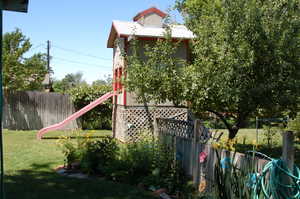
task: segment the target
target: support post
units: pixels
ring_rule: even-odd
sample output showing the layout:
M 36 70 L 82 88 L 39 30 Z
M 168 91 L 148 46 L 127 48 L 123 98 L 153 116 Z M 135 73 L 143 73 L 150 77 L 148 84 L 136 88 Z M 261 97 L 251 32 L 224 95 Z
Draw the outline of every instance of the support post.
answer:
M 295 172 L 294 171 L 294 135 L 292 131 L 288 131 L 284 133 L 283 132 L 283 137 L 282 154 L 282 160 L 286 162 L 287 166 L 291 173 Z M 293 183 L 293 179 L 292 179 L 288 176 L 285 174 L 283 174 L 283 178 L 284 184 L 291 184 Z M 292 190 L 290 190 L 290 193 L 292 193 Z
M 193 180 L 195 184 L 196 187 L 198 188 L 200 182 L 200 178 L 199 161 L 199 152 L 198 147 L 197 147 L 200 135 L 200 133 L 201 121 L 198 119 L 196 119 L 194 123 L 193 141 L 192 144 L 192 157 L 191 155 L 192 162 L 192 166 Z
M 158 118 L 154 118 L 154 136 L 157 138 L 159 134 L 158 124 L 158 120 L 157 122 Z
M 294 164 L 294 135 L 292 131 L 288 131 L 283 134 L 283 145 L 282 154 L 282 158 L 287 164 L 289 169 L 293 172 Z
M 113 103 L 112 118 L 112 128 L 113 138 L 116 138 L 116 126 L 117 126 L 116 124 L 117 120 L 116 122 L 117 116 L 117 105 L 118 107 L 117 102 L 117 95 L 114 95 L 113 98 Z

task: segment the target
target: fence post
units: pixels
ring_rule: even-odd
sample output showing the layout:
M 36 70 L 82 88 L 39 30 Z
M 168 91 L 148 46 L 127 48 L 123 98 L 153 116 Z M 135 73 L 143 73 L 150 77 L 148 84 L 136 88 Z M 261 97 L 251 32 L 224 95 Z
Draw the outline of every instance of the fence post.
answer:
M 191 156 L 192 162 L 192 166 L 193 180 L 198 190 L 198 188 L 200 180 L 199 160 L 199 154 L 198 147 L 197 147 L 200 134 L 201 121 L 198 119 L 196 119 L 194 123 L 193 141 L 192 144 L 192 152 Z
M 288 132 L 284 132 L 283 137 L 282 156 L 283 162 L 284 160 L 287 164 L 288 169 L 293 173 L 294 167 L 294 135 L 292 131 L 286 131 Z M 284 175 L 283 180 L 284 180 L 284 184 L 290 184 L 294 181 L 291 178 L 284 174 L 282 175 Z
M 294 165 L 294 135 L 292 131 L 288 131 L 283 134 L 283 143 L 282 156 L 283 160 L 287 163 L 288 167 L 291 171 L 293 171 Z
M 155 137 L 158 137 L 159 133 L 158 124 L 158 118 L 154 118 L 154 133 L 153 133 Z

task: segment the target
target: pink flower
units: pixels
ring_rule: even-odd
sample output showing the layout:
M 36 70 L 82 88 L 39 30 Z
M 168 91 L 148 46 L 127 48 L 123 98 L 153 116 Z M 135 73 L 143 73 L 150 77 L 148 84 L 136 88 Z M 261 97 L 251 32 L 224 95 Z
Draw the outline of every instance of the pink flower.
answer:
M 199 162 L 201 163 L 205 162 L 205 161 L 207 157 L 207 153 L 203 152 L 202 151 L 199 155 Z

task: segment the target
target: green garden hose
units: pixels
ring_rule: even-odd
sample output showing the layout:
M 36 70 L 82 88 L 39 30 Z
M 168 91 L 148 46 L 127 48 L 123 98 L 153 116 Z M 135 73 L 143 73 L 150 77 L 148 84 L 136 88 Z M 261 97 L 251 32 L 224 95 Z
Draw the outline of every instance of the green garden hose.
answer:
M 300 171 L 298 167 L 294 166 L 293 174 L 288 168 L 286 162 L 281 159 L 273 159 L 259 152 L 254 152 L 265 157 L 271 160 L 264 167 L 261 174 L 258 178 L 258 182 L 253 186 L 254 192 L 253 199 L 259 199 L 263 193 L 263 198 L 268 199 L 272 198 L 273 199 L 300 199 Z M 288 177 L 290 179 L 288 183 L 284 183 Z

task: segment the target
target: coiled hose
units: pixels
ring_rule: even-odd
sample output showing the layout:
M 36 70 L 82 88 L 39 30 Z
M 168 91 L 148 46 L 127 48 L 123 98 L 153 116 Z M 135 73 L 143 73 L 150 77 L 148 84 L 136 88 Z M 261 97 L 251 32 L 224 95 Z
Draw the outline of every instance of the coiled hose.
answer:
M 265 199 L 300 199 L 300 171 L 298 167 L 294 165 L 293 174 L 287 166 L 286 162 L 281 159 L 274 159 L 267 156 L 259 152 L 251 151 L 262 156 L 270 160 L 264 167 L 261 173 L 257 179 L 257 183 L 253 187 L 254 190 L 253 199 L 259 199 L 262 192 Z

